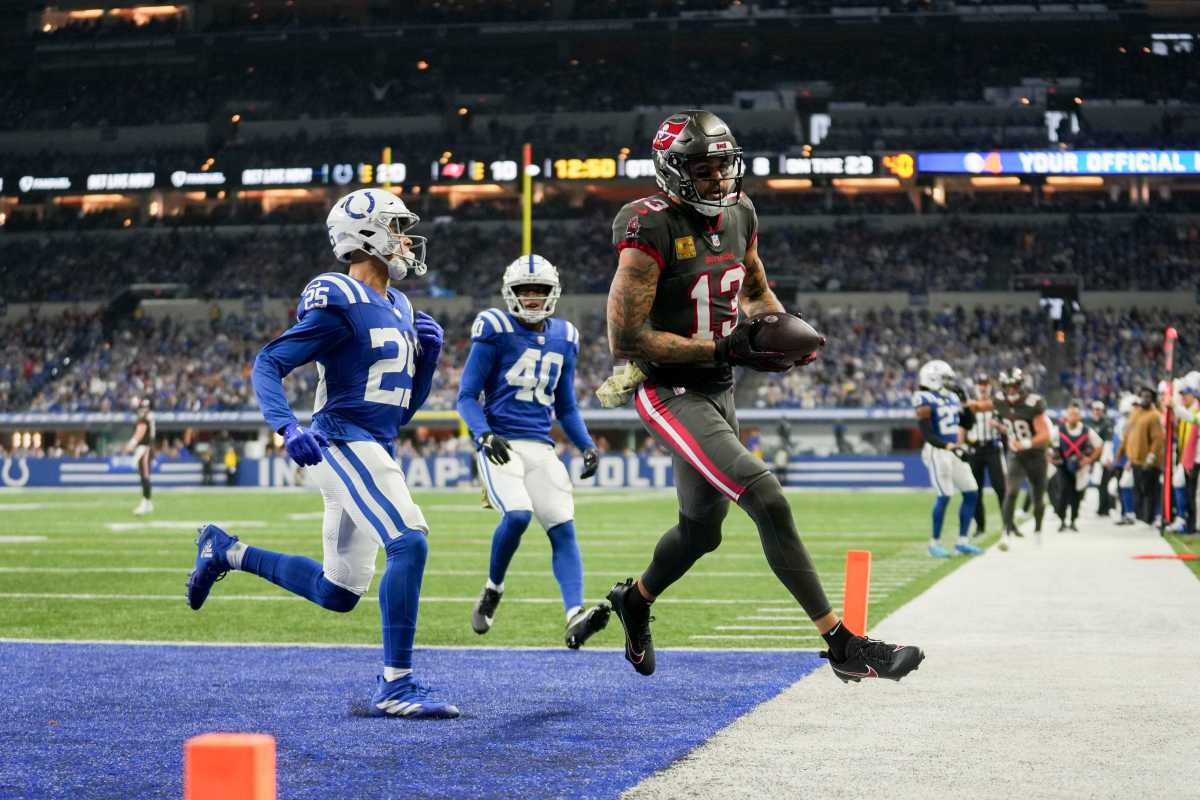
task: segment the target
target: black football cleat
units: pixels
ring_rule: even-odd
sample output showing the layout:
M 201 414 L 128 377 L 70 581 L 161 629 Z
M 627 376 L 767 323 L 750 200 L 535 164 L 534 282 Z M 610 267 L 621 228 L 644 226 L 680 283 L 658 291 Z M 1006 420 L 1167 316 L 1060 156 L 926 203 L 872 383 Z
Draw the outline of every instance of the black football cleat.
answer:
M 865 678 L 881 678 L 898 681 L 911 672 L 917 669 L 926 656 L 919 647 L 908 645 L 895 645 L 866 637 L 856 636 L 847 644 L 845 660 L 835 661 L 827 650 L 819 654 L 828 660 L 836 676 L 844 682 L 859 682 Z
M 565 633 L 565 642 L 567 647 L 571 649 L 579 649 L 592 635 L 605 628 L 608 623 L 611 610 L 608 605 L 601 603 L 587 609 L 582 609 L 573 616 L 566 626 Z
M 496 611 L 502 597 L 502 593 L 490 588 L 485 585 L 472 611 L 471 620 L 472 629 L 478 634 L 482 635 L 487 633 L 492 626 Z
M 639 674 L 650 676 L 655 670 L 655 655 L 650 625 L 653 618 L 650 614 L 650 605 L 641 595 L 631 577 L 625 581 L 617 583 L 608 594 L 607 598 L 613 611 L 622 624 L 625 635 L 625 657 Z

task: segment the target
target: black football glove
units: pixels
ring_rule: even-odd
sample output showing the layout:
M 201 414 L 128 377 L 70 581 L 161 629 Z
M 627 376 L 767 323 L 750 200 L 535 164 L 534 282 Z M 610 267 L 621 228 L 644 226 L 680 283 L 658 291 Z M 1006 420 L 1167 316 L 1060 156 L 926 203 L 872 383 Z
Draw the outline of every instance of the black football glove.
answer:
M 973 456 L 975 452 L 975 447 L 969 444 L 958 444 L 948 448 L 950 452 L 964 462 L 968 462 Z
M 502 466 L 510 461 L 510 445 L 503 437 L 489 431 L 479 436 L 475 441 L 491 463 Z
M 580 474 L 580 479 L 587 479 L 593 477 L 596 473 L 598 468 L 599 454 L 598 448 L 591 447 L 584 450 L 582 454 L 583 462 L 583 467 Z
M 715 348 L 715 361 L 733 366 L 745 366 L 757 371 L 774 372 L 784 372 L 792 368 L 793 364 L 786 359 L 783 353 L 772 351 L 761 351 L 755 349 L 752 342 L 754 330 L 762 323 L 758 321 L 751 321 L 737 326 L 729 336 L 717 340 Z

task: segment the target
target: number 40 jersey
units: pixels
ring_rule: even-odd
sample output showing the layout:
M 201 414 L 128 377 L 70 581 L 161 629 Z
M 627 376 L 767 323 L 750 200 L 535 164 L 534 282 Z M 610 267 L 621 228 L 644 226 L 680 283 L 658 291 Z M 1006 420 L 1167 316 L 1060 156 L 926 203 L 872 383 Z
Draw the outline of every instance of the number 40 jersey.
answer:
M 564 320 L 548 317 L 540 331 L 530 329 L 506 311 L 492 308 L 478 313 L 471 330 L 472 347 L 461 379 L 458 408 L 475 438 L 489 430 L 505 438 L 532 440 L 554 444 L 550 434 L 554 418 L 558 418 L 568 436 L 577 447 L 593 446 L 576 407 L 574 391 L 574 374 L 579 345 L 579 334 L 575 326 Z M 477 404 L 480 391 L 486 396 L 482 408 Z
M 299 298 L 296 324 L 264 347 L 255 362 L 254 383 L 261 411 L 276 432 L 294 420 L 279 379 L 305 363 L 316 361 L 319 377 L 312 426 L 334 441 L 376 440 L 390 449 L 392 441 L 423 402 L 428 392 L 428 376 L 417 376 L 418 339 L 415 332 L 413 307 L 404 294 L 389 286 L 385 297 L 347 274 L 325 273 L 311 280 Z

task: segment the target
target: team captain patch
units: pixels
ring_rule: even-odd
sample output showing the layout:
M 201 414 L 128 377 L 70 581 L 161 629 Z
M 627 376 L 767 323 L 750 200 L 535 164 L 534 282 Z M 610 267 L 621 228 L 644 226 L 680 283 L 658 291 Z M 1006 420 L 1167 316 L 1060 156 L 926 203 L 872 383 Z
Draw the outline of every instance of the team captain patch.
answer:
M 697 253 L 695 246 L 694 239 L 691 235 L 674 239 L 675 255 L 677 259 L 688 259 L 696 257 Z

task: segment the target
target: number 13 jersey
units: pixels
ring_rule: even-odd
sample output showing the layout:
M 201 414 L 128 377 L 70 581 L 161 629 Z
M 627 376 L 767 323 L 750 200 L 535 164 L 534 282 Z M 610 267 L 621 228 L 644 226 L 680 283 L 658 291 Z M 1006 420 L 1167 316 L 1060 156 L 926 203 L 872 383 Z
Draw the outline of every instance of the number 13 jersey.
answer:
M 738 322 L 738 294 L 746 277 L 745 253 L 757 237 L 758 222 L 754 206 L 744 193 L 737 204 L 724 209 L 718 217 L 706 217 L 687 206 L 673 202 L 661 193 L 629 203 L 620 210 L 613 224 L 613 243 L 618 251 L 633 248 L 652 256 L 659 268 L 657 291 L 649 316 L 650 328 L 686 337 L 713 340 L 730 335 Z M 651 383 L 711 392 L 722 391 L 732 385 L 732 369 L 727 365 L 665 364 L 639 362 L 639 366 L 649 377 Z

